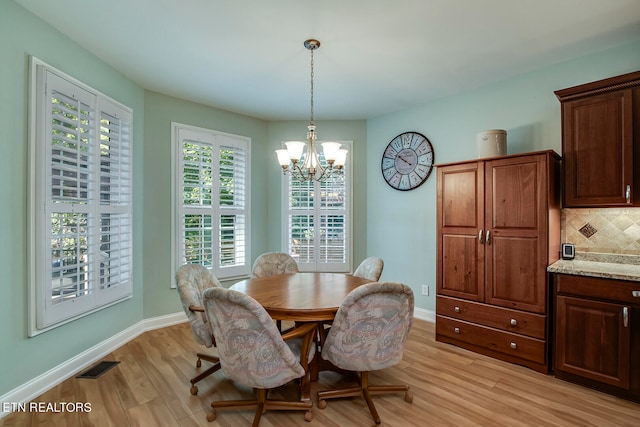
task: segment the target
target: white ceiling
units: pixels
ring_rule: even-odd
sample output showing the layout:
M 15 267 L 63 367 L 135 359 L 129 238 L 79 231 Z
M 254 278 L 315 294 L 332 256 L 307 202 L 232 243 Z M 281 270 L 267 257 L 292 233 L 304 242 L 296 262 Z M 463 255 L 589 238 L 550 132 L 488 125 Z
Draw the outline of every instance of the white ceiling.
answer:
M 364 119 L 405 109 L 425 102 L 640 38 L 640 0 L 316 0 L 15 0 L 134 81 L 148 89 L 192 101 L 259 118 L 271 120 L 307 119 L 309 115 L 310 55 L 302 43 L 307 38 L 318 38 L 322 45 L 315 53 L 315 119 Z

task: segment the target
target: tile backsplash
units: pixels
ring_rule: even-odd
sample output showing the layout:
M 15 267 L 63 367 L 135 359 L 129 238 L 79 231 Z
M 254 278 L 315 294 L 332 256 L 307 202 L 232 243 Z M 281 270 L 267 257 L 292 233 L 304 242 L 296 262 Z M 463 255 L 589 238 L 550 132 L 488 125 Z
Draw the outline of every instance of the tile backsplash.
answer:
M 561 242 L 566 243 L 573 243 L 579 252 L 591 252 L 636 255 L 640 255 L 640 208 L 572 209 L 567 208 L 562 210 L 561 221 Z

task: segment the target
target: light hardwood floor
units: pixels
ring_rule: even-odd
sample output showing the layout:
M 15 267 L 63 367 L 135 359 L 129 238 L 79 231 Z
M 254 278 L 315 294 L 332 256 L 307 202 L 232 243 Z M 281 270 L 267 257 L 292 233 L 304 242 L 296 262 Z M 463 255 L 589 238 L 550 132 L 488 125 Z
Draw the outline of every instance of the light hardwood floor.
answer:
M 402 392 L 373 398 L 385 426 L 640 426 L 640 405 L 581 387 L 528 369 L 492 359 L 450 345 L 434 342 L 434 324 L 416 319 L 401 364 L 370 376 L 370 383 L 409 383 L 414 394 L 413 404 L 405 403 Z M 0 421 L 3 426 L 186 426 L 233 427 L 251 424 L 253 413 L 249 411 L 219 411 L 217 420 L 208 424 L 205 418 L 213 398 L 250 398 L 252 390 L 238 389 L 219 372 L 199 383 L 199 396 L 190 396 L 188 379 L 196 373 L 194 352 L 202 350 L 193 340 L 189 325 L 185 323 L 145 333 L 107 356 L 104 360 L 119 360 L 120 364 L 96 380 L 70 378 L 33 401 L 43 402 L 91 402 L 91 413 L 12 413 Z M 374 425 L 368 410 L 362 399 L 330 400 L 326 409 L 313 408 L 314 420 L 308 423 L 304 421 L 303 412 L 267 412 L 262 418 L 261 427 L 316 426 L 345 427 Z M 312 394 L 315 401 L 315 391 L 345 384 L 348 378 L 324 371 L 312 386 Z M 296 391 L 293 383 L 278 390 L 275 394 L 295 399 Z

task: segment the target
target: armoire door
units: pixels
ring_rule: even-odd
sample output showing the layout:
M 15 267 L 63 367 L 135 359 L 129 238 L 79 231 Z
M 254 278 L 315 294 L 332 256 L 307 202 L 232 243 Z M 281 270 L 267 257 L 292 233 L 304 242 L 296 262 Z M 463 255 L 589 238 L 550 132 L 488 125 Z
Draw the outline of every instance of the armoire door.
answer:
M 484 162 L 473 162 L 464 164 L 447 166 L 438 168 L 438 186 L 437 190 L 438 204 L 438 229 L 437 276 L 438 291 L 440 294 L 477 301 L 484 301 L 484 230 Z
M 545 314 L 547 297 L 546 283 L 547 249 L 547 157 L 543 154 L 488 161 L 485 166 L 485 246 L 486 290 L 485 301 L 490 304 Z

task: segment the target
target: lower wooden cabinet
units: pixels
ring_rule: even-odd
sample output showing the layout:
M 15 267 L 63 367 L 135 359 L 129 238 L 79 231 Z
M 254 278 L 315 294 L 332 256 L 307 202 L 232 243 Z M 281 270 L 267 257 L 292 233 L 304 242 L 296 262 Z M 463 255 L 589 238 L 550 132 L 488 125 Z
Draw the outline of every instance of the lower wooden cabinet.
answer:
M 436 306 L 436 336 L 438 341 L 450 343 L 476 352 L 528 367 L 544 373 L 548 372 L 546 334 L 547 316 L 515 310 L 498 307 L 483 303 L 471 302 L 467 300 L 442 296 L 438 296 Z
M 640 401 L 640 298 L 635 296 L 640 292 L 640 282 L 555 274 L 555 334 L 554 369 L 556 377 L 585 385 L 607 392 L 634 400 Z
M 498 307 L 487 304 L 474 302 L 462 299 L 443 296 L 437 296 L 437 312 L 439 315 L 479 324 L 488 327 L 544 340 L 546 335 L 546 322 L 547 316 L 523 311 Z

